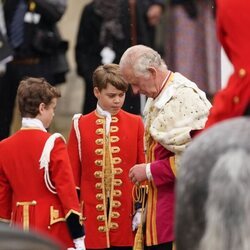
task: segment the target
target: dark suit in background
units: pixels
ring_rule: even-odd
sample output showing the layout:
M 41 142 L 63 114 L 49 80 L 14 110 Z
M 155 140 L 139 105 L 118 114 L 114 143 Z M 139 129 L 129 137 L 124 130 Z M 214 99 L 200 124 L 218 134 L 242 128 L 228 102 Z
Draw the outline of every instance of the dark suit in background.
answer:
M 106 20 L 107 16 L 99 11 L 97 6 L 100 1 L 96 0 L 85 6 L 83 10 L 79 26 L 75 52 L 77 67 L 77 71 L 80 76 L 84 78 L 85 82 L 85 101 L 83 107 L 83 115 L 92 111 L 96 108 L 96 99 L 93 94 L 92 77 L 92 73 L 98 66 L 102 64 L 102 57 L 100 54 L 104 47 L 110 47 L 115 53 L 115 57 L 112 63 L 119 63 L 121 56 L 126 49 L 132 45 L 131 40 L 132 14 L 129 0 L 116 0 L 118 8 L 110 12 L 115 14 L 111 18 L 115 19 L 115 23 L 119 25 L 113 29 L 117 29 L 117 32 L 107 31 L 106 35 L 104 39 L 100 37 L 102 33 L 102 26 Z M 136 3 L 135 15 L 136 23 L 136 43 L 154 47 L 154 37 L 155 27 L 149 25 L 147 18 L 147 9 L 154 4 L 160 5 L 163 9 L 164 4 L 164 0 L 137 0 Z M 131 89 L 129 89 L 126 95 L 126 99 L 123 109 L 131 113 L 140 114 L 140 95 L 133 95 Z M 108 4 L 107 1 L 101 1 L 104 5 Z
M 14 52 L 14 60 L 7 64 L 6 72 L 0 79 L 1 90 L 0 91 L 0 140 L 1 140 L 9 136 L 12 119 L 16 93 L 20 81 L 24 76 L 42 77 L 46 78 L 50 83 L 55 84 L 61 83 L 65 81 L 65 74 L 68 69 L 66 58 L 64 53 L 67 48 L 67 44 L 62 41 L 57 29 L 56 24 L 62 16 L 66 10 L 67 0 L 34 0 L 32 1 L 24 1 L 27 9 L 26 14 L 30 11 L 29 18 L 19 24 L 23 25 L 23 40 L 20 46 L 13 48 Z M 4 11 L 8 37 L 11 38 L 11 24 L 16 11 L 19 0 L 7 0 L 4 5 Z M 35 15 L 40 17 L 40 21 L 34 21 Z

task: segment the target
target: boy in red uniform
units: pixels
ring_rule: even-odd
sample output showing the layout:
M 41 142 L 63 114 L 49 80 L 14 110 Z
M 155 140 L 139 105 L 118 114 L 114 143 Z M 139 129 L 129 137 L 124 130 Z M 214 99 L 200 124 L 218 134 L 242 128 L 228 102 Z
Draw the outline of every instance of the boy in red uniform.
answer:
M 133 212 L 132 185 L 128 177 L 129 171 L 132 166 L 137 163 L 141 163 L 145 161 L 143 141 L 144 128 L 142 120 L 140 116 L 134 115 L 121 110 L 127 89 L 127 85 L 121 75 L 119 66 L 115 64 L 107 64 L 97 68 L 93 75 L 93 79 L 94 93 L 98 101 L 96 110 L 86 115 L 74 115 L 72 127 L 69 138 L 68 147 L 69 154 L 77 187 L 80 191 L 80 197 L 86 234 L 85 242 L 87 249 L 99 249 L 123 247 L 123 249 L 132 249 L 134 238 L 132 230 L 132 216 Z
M 6 139 L 0 142 L 0 220 L 9 223 L 13 225 L 17 225 L 26 230 L 32 229 L 41 232 L 58 241 L 66 247 L 74 247 L 79 250 L 85 249 L 83 238 L 84 232 L 79 220 L 80 211 L 71 168 L 64 139 L 61 135 L 57 133 L 52 135 L 46 131 L 50 124 L 53 118 L 57 100 L 60 96 L 59 92 L 47 82 L 43 79 L 37 78 L 28 78 L 21 81 L 17 93 L 19 107 L 22 118 L 22 127 L 18 132 Z

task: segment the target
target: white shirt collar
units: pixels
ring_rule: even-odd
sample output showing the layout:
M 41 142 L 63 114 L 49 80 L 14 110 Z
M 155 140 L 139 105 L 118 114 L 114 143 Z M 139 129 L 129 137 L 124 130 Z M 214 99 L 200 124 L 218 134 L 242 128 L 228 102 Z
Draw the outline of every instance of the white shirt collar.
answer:
M 98 114 L 105 117 L 106 123 L 105 122 L 106 126 L 105 125 L 106 132 L 106 136 L 109 133 L 110 129 L 111 119 L 112 121 L 111 114 L 107 111 L 103 110 L 98 104 L 97 102 L 97 105 L 96 110 Z
M 47 131 L 44 126 L 42 122 L 41 121 L 41 120 L 34 118 L 23 117 L 22 120 L 22 128 L 38 128 L 45 132 L 47 132 Z

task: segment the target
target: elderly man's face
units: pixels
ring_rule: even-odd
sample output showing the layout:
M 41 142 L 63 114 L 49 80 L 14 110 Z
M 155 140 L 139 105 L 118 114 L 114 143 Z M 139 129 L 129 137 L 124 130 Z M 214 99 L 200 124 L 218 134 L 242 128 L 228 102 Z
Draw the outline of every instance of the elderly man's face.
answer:
M 129 83 L 131 86 L 134 94 L 138 94 L 138 93 L 146 95 L 148 97 L 153 97 L 153 98 L 157 95 L 156 82 L 156 78 L 149 70 L 148 73 L 149 73 L 148 77 L 142 76 L 135 76 L 133 70 L 130 68 L 123 68 L 125 69 L 121 69 L 122 73 L 123 76 L 127 83 Z

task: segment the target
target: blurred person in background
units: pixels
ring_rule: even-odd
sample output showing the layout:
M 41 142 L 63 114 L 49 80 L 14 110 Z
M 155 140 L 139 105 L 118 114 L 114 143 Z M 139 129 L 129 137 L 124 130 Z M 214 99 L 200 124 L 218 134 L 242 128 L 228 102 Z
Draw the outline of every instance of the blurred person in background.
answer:
M 44 77 L 53 84 L 58 84 L 65 81 L 65 74 L 68 69 L 65 53 L 67 47 L 67 43 L 62 41 L 56 25 L 66 10 L 67 0 L 9 0 L 4 2 L 4 10 L 8 39 L 14 54 L 14 60 L 8 63 L 5 74 L 0 78 L 1 91 L 0 92 L 0 140 L 9 137 L 17 88 L 20 81 L 24 76 Z
M 164 6 L 164 0 L 93 0 L 83 10 L 80 22 L 79 27 L 75 52 L 77 67 L 77 71 L 80 76 L 84 78 L 85 84 L 85 94 L 82 113 L 85 114 L 93 111 L 96 107 L 96 99 L 93 93 L 92 82 L 92 75 L 94 71 L 99 65 L 109 63 L 119 63 L 120 57 L 126 49 L 132 45 L 139 44 L 143 44 L 154 47 L 155 29 L 160 20 Z M 134 95 L 129 87 L 123 108 L 126 111 L 136 114 L 141 114 L 140 95 Z
M 166 8 L 167 15 L 166 22 L 165 59 L 171 69 L 175 71 L 183 73 L 187 77 L 196 83 L 199 88 L 205 92 L 211 101 L 213 96 L 221 87 L 220 80 L 221 67 L 220 64 L 220 47 L 216 35 L 216 28 L 214 15 L 215 5 L 213 0 L 170 0 Z
M 247 0 L 236 1 L 238 0 L 216 0 L 216 18 L 218 35 L 221 43 L 228 57 L 234 68 L 234 71 L 230 77 L 226 86 L 220 91 L 219 90 L 214 99 L 214 104 L 205 127 L 210 127 L 216 123 L 224 120 L 239 116 L 250 115 L 250 60 L 249 62 L 250 54 L 249 42 L 250 36 L 250 31 L 249 27 L 250 23 L 250 2 Z M 235 13 L 240 13 L 240 16 L 236 18 Z

